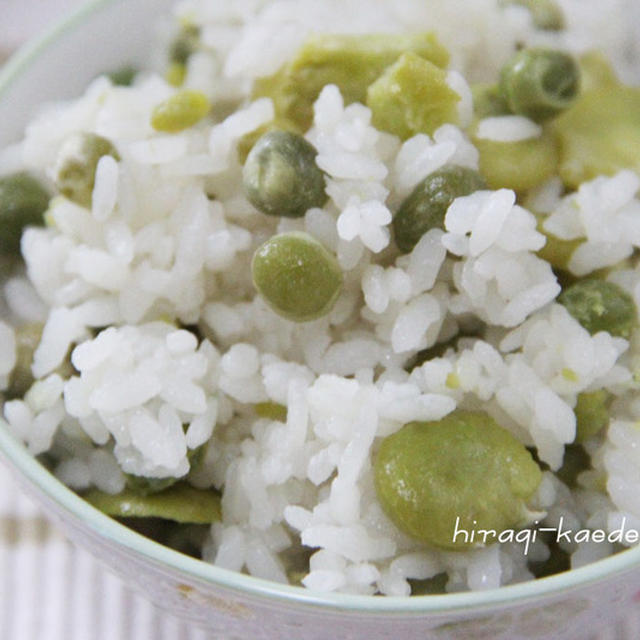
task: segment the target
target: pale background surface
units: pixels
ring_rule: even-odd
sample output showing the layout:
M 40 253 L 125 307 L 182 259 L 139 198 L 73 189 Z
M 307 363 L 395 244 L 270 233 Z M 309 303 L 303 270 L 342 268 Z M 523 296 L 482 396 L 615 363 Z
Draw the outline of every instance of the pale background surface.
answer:
M 81 4 L 81 0 L 0 0 L 0 5 L 2 12 L 2 17 L 0 23 L 0 52 L 9 52 L 30 36 L 43 30 L 59 16 L 64 14 Z
M 46 520 L 40 511 L 15 485 L 8 472 L 0 465 L 0 640 L 219 640 L 193 626 L 169 616 L 129 589 L 85 552 L 76 548 Z M 0 62 L 26 39 L 38 34 L 67 12 L 82 4 L 82 0 L 0 0 Z M 598 640 L 637 640 L 640 636 L 640 612 L 631 612 L 630 617 L 608 632 L 600 635 Z

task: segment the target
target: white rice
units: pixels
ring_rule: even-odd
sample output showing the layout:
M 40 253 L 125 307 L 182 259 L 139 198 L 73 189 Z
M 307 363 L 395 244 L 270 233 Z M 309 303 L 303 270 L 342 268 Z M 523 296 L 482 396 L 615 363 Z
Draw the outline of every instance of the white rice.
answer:
M 209 118 L 176 135 L 158 134 L 149 125 L 149 112 L 174 90 L 157 74 L 140 74 L 131 88 L 114 87 L 105 77 L 95 80 L 79 100 L 49 107 L 28 128 L 23 143 L 0 154 L 1 173 L 20 167 L 52 177 L 58 148 L 69 134 L 86 129 L 110 138 L 122 158 L 103 157 L 98 164 L 91 211 L 55 196 L 47 213 L 48 227 L 27 229 L 21 243 L 27 274 L 10 279 L 3 289 L 15 322 L 45 321 L 32 366 L 35 382 L 24 398 L 5 402 L 4 415 L 12 432 L 36 454 L 55 451 L 57 477 L 78 490 L 94 487 L 114 495 L 125 487 L 125 473 L 152 478 L 185 478 L 198 487 L 222 490 L 223 519 L 212 527 L 203 558 L 220 566 L 287 583 L 283 554 L 301 544 L 314 551 L 301 584 L 313 590 L 409 596 L 409 579 L 425 580 L 446 571 L 448 591 L 489 588 L 533 578 L 521 543 L 513 542 L 462 552 L 434 552 L 406 536 L 385 516 L 374 489 L 372 462 L 381 440 L 409 422 L 438 420 L 454 410 L 483 408 L 554 471 L 561 467 L 565 446 L 575 439 L 577 394 L 603 388 L 617 396 L 608 435 L 591 448 L 593 471 L 583 473 L 581 489 L 572 492 L 548 471 L 531 503 L 550 527 L 562 516 L 576 525 L 613 529 L 623 520 L 640 526 L 639 402 L 635 396 L 640 344 L 637 330 L 629 342 L 602 332 L 592 336 L 555 301 L 561 289 L 549 264 L 535 254 L 546 242 L 533 213 L 517 203 L 513 190 L 484 190 L 455 200 L 446 213 L 445 228 L 428 231 L 407 256 L 396 253 L 390 227 L 394 211 L 424 176 L 450 163 L 478 170 L 478 152 L 465 132 L 473 116 L 469 83 L 490 79 L 520 43 L 562 46 L 577 52 L 596 47 L 606 52 L 627 78 L 634 61 L 619 43 L 632 37 L 622 28 L 628 4 L 620 0 L 601 7 L 565 0 L 569 29 L 556 35 L 536 31 L 525 8 L 484 0 L 344 1 L 184 0 L 175 12 L 200 26 L 205 50 L 190 57 L 184 86 L 204 91 L 214 102 L 243 101 L 233 114 L 216 122 Z M 459 96 L 459 122 L 402 141 L 373 127 L 371 110 L 360 104 L 345 105 L 337 86 L 325 86 L 315 103 L 313 124 L 305 136 L 318 149 L 317 164 L 326 174 L 328 202 L 297 220 L 269 218 L 256 211 L 244 197 L 237 148 L 241 138 L 274 118 L 271 99 L 248 99 L 253 79 L 277 71 L 311 32 L 342 32 L 347 24 L 352 33 L 435 30 L 452 55 L 446 82 Z M 567 266 L 578 277 L 621 262 L 640 246 L 640 178 L 629 170 L 610 177 L 597 177 L 566 196 L 553 180 L 528 197 L 532 209 L 545 213 L 544 229 L 564 240 L 584 239 Z M 280 318 L 255 293 L 249 272 L 252 253 L 268 236 L 287 230 L 306 230 L 338 257 L 345 288 L 330 315 L 300 325 Z M 477 136 L 512 143 L 540 136 L 540 126 L 518 115 L 481 120 Z M 420 351 L 453 337 L 473 319 L 490 325 L 483 339 L 467 339 L 409 371 L 404 368 Z M 6 389 L 17 355 L 14 328 L 0 321 L 0 385 Z M 630 267 L 609 276 L 640 302 L 640 267 Z M 611 552 L 609 545 L 569 548 L 575 568 Z M 257 416 L 251 405 L 268 402 L 287 406 L 286 422 Z M 202 466 L 190 471 L 190 453 L 206 445 Z M 544 560 L 549 550 L 541 540 L 532 545 L 529 557 Z M 58 372 L 70 351 L 75 373 L 63 379 Z M 608 495 L 596 489 L 596 475 L 606 473 Z M 186 328 L 197 324 L 201 338 Z
M 500 142 L 516 142 L 539 137 L 542 135 L 542 127 L 534 122 L 523 116 L 511 115 L 491 117 L 482 119 L 477 126 L 476 137 L 480 139 L 485 139 Z

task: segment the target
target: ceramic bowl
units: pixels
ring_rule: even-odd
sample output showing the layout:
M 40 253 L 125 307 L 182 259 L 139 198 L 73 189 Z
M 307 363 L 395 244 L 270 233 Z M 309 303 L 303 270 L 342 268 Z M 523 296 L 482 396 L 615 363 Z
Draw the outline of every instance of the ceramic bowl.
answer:
M 446 595 L 399 598 L 314 593 L 305 589 L 275 584 L 212 566 L 159 545 L 98 512 L 49 474 L 0 423 L 0 453 L 23 487 L 76 543 L 86 548 L 134 588 L 163 609 L 202 624 L 221 639 L 305 640 L 339 638 L 426 640 L 432 638 L 509 638 L 576 638 L 613 624 L 640 596 L 640 546 L 585 567 L 556 576 L 493 590 Z M 171 0 L 94 0 L 15 56 L 0 73 L 0 146 L 18 140 L 26 123 L 44 101 L 79 95 L 90 79 L 102 71 L 143 62 L 151 46 L 156 20 L 167 8 Z

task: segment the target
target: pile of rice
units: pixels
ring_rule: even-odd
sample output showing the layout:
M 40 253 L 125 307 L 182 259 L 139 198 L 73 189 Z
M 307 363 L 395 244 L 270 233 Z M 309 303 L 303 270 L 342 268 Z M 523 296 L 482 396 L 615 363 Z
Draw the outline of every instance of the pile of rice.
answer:
M 104 156 L 99 163 L 91 211 L 57 196 L 47 213 L 48 227 L 27 229 L 21 245 L 27 272 L 3 284 L 10 322 L 0 322 L 0 383 L 6 385 L 16 359 L 14 325 L 39 321 L 46 325 L 31 368 L 36 381 L 23 399 L 5 402 L 4 415 L 12 432 L 36 454 L 51 452 L 57 476 L 72 488 L 120 492 L 127 473 L 154 478 L 181 477 L 190 472 L 189 452 L 207 443 L 205 462 L 188 476 L 192 485 L 222 490 L 223 521 L 214 524 L 202 553 L 205 561 L 279 582 L 288 582 L 282 554 L 301 544 L 314 549 L 303 585 L 316 590 L 408 596 L 411 580 L 448 572 L 447 591 L 489 588 L 533 578 L 527 563 L 548 557 L 548 547 L 538 539 L 524 555 L 523 544 L 514 542 L 458 553 L 429 550 L 400 532 L 383 513 L 373 486 L 372 461 L 381 439 L 413 420 L 438 420 L 456 408 L 484 409 L 550 466 L 531 505 L 545 514 L 544 526 L 614 529 L 625 519 L 627 528 L 640 527 L 640 471 L 639 332 L 628 340 L 588 332 L 555 301 L 561 289 L 550 266 L 534 253 L 546 243 L 533 216 L 509 190 L 483 191 L 456 200 L 447 213 L 445 229 L 427 232 L 410 254 L 399 256 L 391 238 L 390 221 L 400 202 L 424 176 L 448 163 L 478 169 L 478 153 L 463 130 L 473 116 L 469 83 L 489 80 L 520 44 L 550 44 L 578 52 L 599 47 L 626 78 L 632 77 L 634 34 L 627 32 L 629 3 L 562 2 L 569 22 L 561 33 L 537 32 L 526 9 L 489 0 L 399 0 L 393 1 L 315 0 L 188 0 L 179 4 L 175 14 L 199 26 L 205 48 L 189 58 L 185 86 L 204 92 L 214 103 L 238 102 L 241 106 L 223 120 L 206 119 L 179 134 L 161 134 L 150 128 L 150 111 L 175 91 L 158 73 L 140 73 L 132 87 L 115 87 L 105 76 L 95 80 L 79 100 L 47 107 L 27 129 L 24 142 L 0 155 L 0 172 L 21 168 L 50 177 L 61 142 L 75 131 L 93 131 L 114 141 L 122 160 Z M 276 72 L 311 32 L 393 32 L 434 30 L 453 56 L 447 82 L 459 95 L 460 127 L 445 124 L 431 137 L 421 134 L 404 142 L 371 126 L 371 110 L 360 104 L 345 105 L 337 87 L 327 85 L 317 100 L 308 139 L 318 150 L 317 163 L 327 174 L 328 203 L 298 219 L 275 219 L 257 212 L 244 197 L 236 146 L 241 137 L 274 118 L 271 99 L 247 100 L 253 79 Z M 627 170 L 613 177 L 599 177 L 566 197 L 553 179 L 535 194 L 536 209 L 549 214 L 547 229 L 560 237 L 586 237 L 568 268 L 578 276 L 618 263 L 640 246 L 639 176 Z M 345 288 L 329 316 L 299 325 L 277 316 L 254 291 L 249 264 L 255 248 L 275 232 L 306 230 L 336 255 L 344 274 Z M 617 396 L 607 437 L 590 448 L 593 470 L 581 474 L 581 488 L 571 491 L 554 475 L 575 435 L 574 407 L 578 393 L 603 388 Z M 469 339 L 409 372 L 404 367 L 421 350 L 452 337 L 476 318 L 490 326 L 483 339 Z M 513 140 L 536 136 L 536 126 L 522 118 L 485 125 L 484 137 Z M 615 551 L 612 543 L 564 544 L 574 568 Z M 627 290 L 640 308 L 640 268 L 616 271 L 610 278 Z M 253 406 L 264 401 L 287 405 L 286 423 L 257 417 Z M 76 373 L 65 380 L 56 372 L 70 350 Z M 607 494 L 598 485 L 603 474 L 607 476 Z

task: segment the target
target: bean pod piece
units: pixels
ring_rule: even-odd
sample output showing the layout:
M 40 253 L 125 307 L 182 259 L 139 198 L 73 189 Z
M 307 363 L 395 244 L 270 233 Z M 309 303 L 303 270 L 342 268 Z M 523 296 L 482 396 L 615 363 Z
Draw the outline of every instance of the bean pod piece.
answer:
M 182 523 L 208 524 L 221 520 L 221 510 L 220 495 L 215 491 L 208 489 L 198 489 L 184 482 L 180 482 L 158 492 L 150 494 L 141 494 L 128 488 L 115 495 L 106 493 L 97 489 L 92 489 L 83 494 L 83 498 L 90 504 L 104 513 L 113 517 L 142 518 L 160 518 Z

